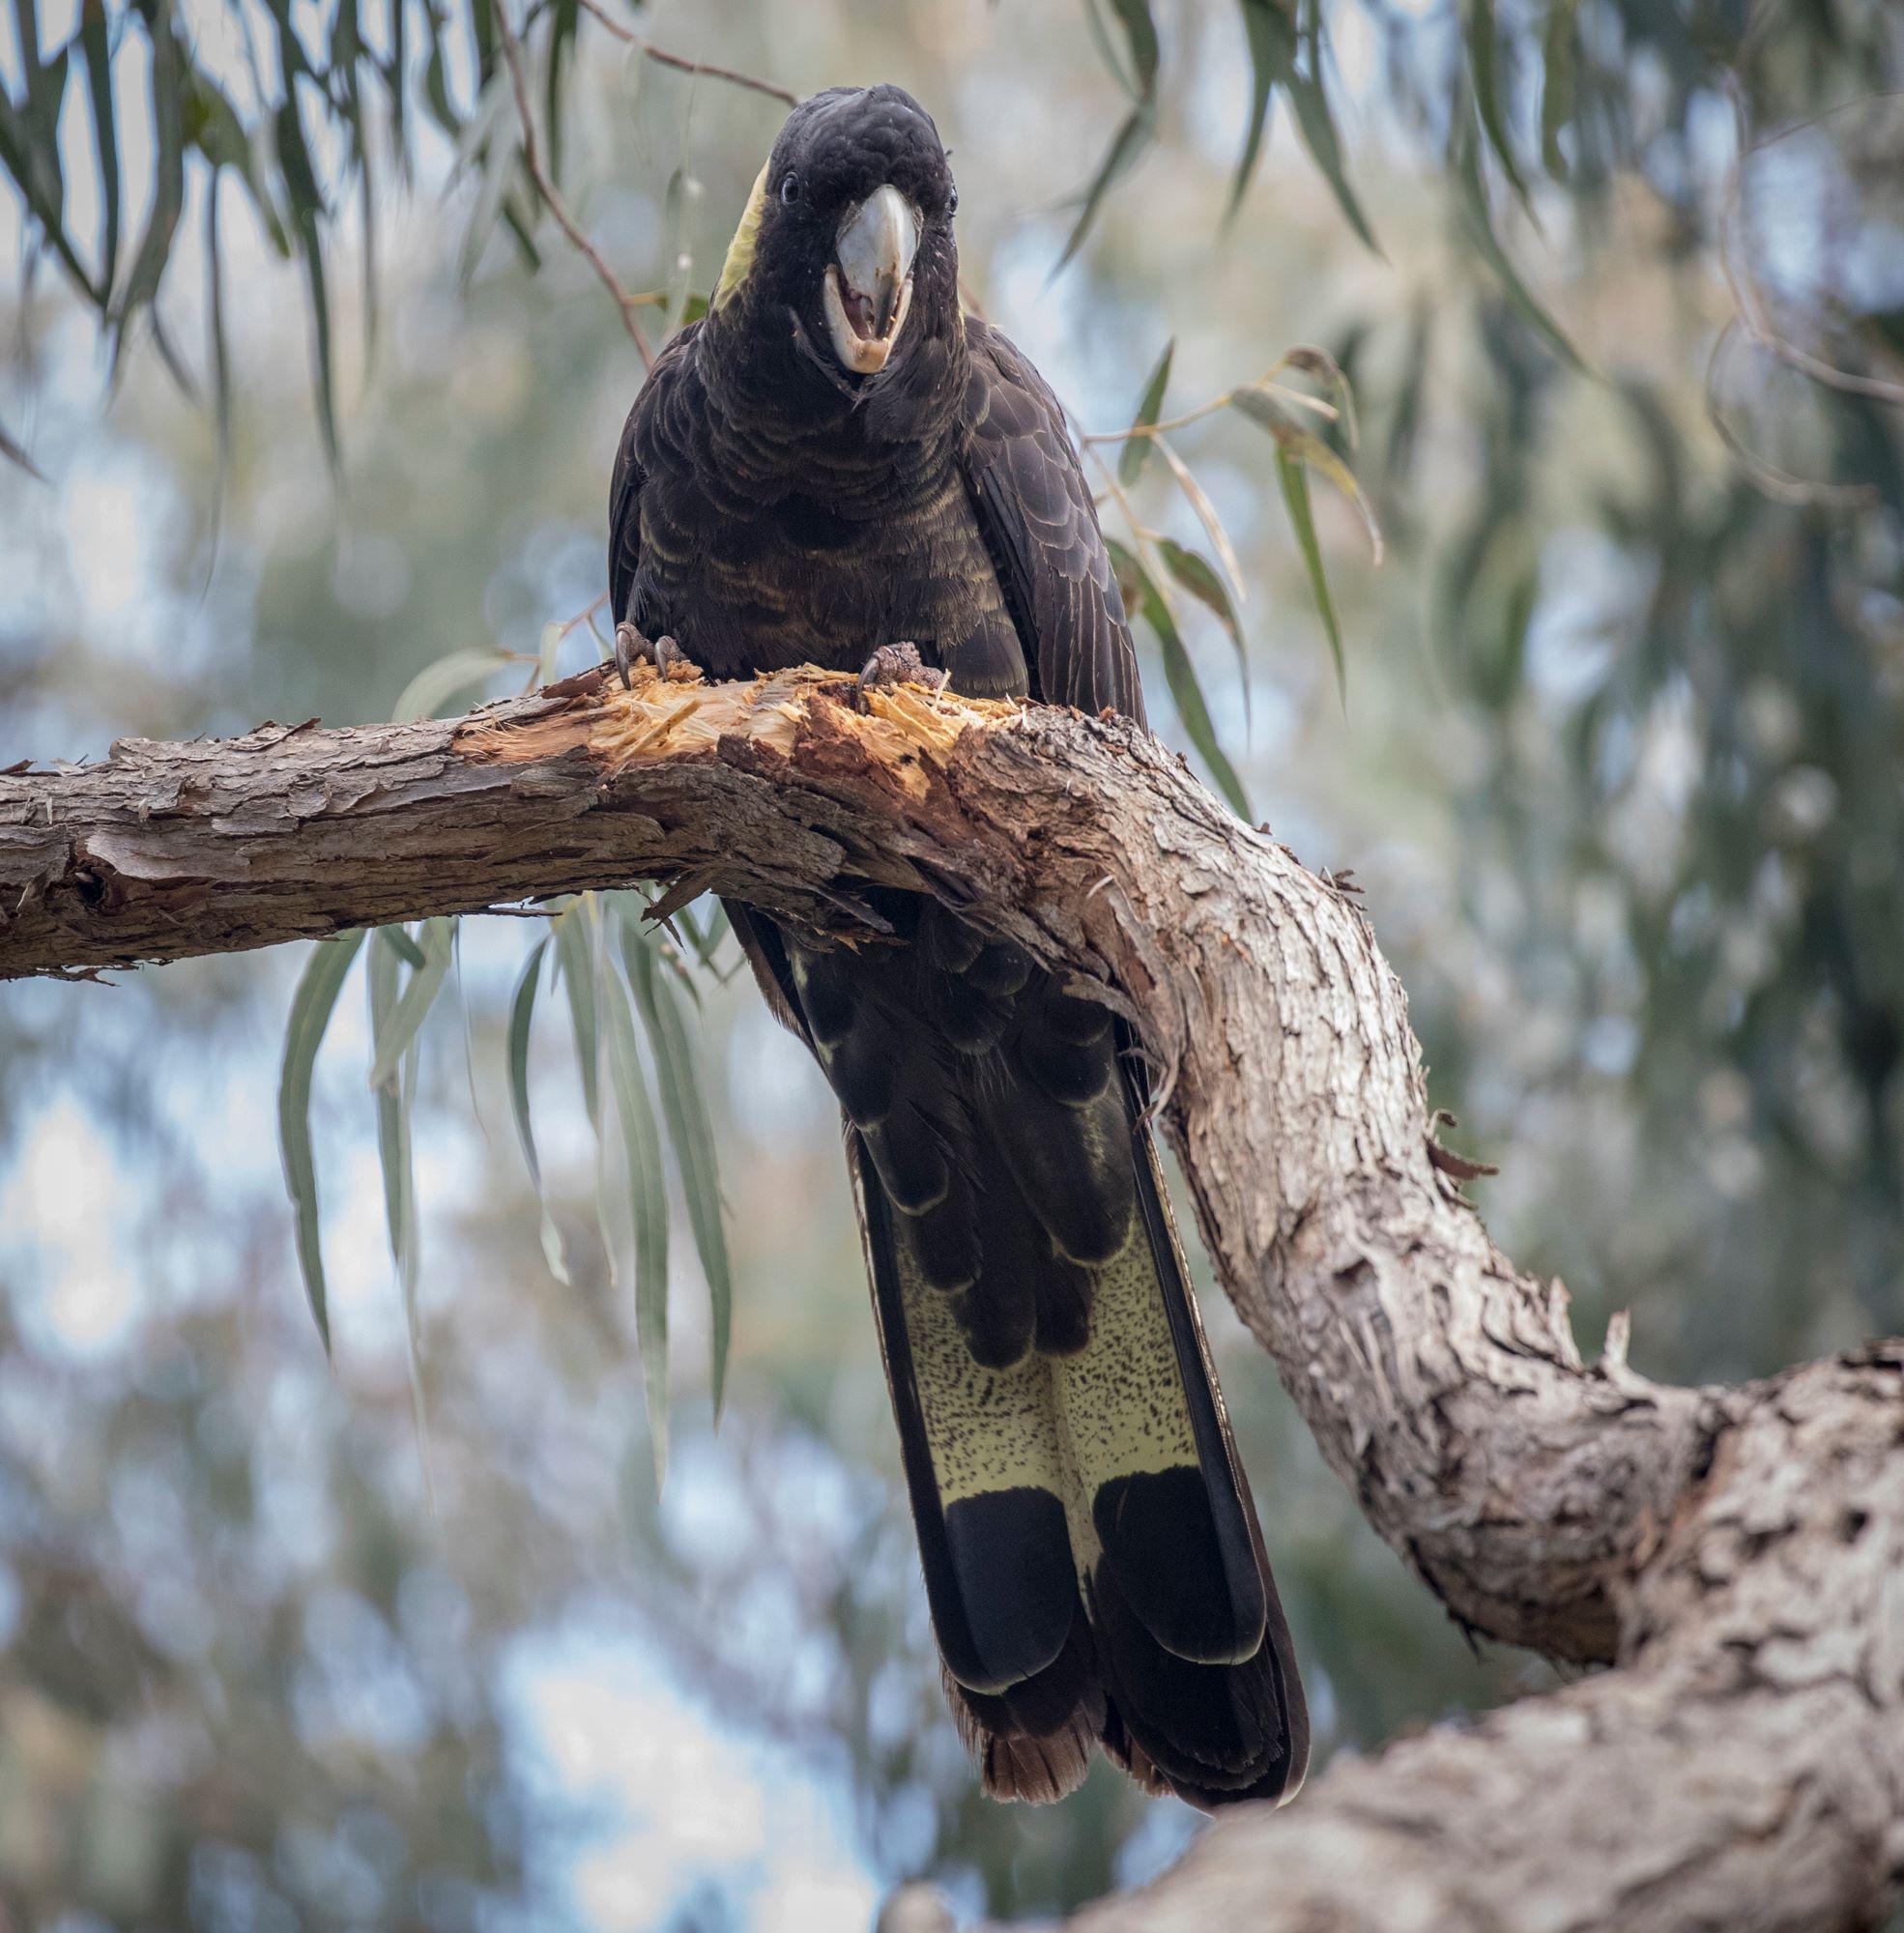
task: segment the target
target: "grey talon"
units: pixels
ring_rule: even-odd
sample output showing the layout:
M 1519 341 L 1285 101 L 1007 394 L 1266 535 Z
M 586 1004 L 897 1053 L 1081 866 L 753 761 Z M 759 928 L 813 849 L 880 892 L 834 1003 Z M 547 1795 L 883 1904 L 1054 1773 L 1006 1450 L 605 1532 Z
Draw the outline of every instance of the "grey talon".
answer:
M 886 688 L 908 682 L 919 684 L 935 689 L 944 689 L 948 676 L 942 669 L 926 666 L 916 646 L 909 641 L 879 647 L 870 654 L 858 675 L 857 682 L 861 694 L 876 688 Z

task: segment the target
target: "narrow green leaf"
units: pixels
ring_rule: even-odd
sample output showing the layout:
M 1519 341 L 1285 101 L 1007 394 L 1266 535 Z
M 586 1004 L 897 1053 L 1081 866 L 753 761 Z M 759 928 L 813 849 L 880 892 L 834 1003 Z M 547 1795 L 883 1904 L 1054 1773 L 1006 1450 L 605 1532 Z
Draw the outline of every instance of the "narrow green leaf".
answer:
M 481 689 L 496 674 L 515 661 L 509 654 L 491 649 L 466 649 L 451 651 L 424 666 L 406 685 L 395 703 L 392 717 L 399 723 L 434 715 L 449 699 Z
M 452 141 L 459 140 L 466 121 L 451 101 L 448 90 L 447 70 L 443 35 L 447 15 L 444 10 L 426 1 L 423 11 L 430 37 L 430 49 L 425 62 L 423 97 L 433 118 Z
M 1310 72 L 1305 72 L 1298 60 L 1297 22 L 1286 0 L 1246 0 L 1245 20 L 1254 65 L 1258 68 L 1258 87 L 1264 72 L 1287 94 L 1305 147 L 1328 183 L 1341 212 L 1365 245 L 1379 256 L 1382 251 L 1348 179 L 1332 112 L 1322 81 L 1319 34 L 1309 36 Z M 1245 159 L 1253 170 L 1256 159 L 1246 135 Z M 1261 130 L 1252 129 L 1259 145 Z M 1240 185 L 1247 185 L 1247 175 L 1239 176 Z
M 704 931 L 694 937 L 698 961 L 705 967 L 712 967 L 723 941 L 732 929 L 724 904 L 719 899 L 710 899 Z
M 1220 565 L 1238 593 L 1242 595 L 1243 582 L 1241 569 L 1228 536 L 1212 502 L 1188 466 L 1164 438 L 1154 439 L 1176 483 L 1210 539 Z
M 494 17 L 495 0 L 471 0 L 470 14 L 473 41 L 476 54 L 479 78 L 486 84 L 496 69 L 497 43 Z
M 579 0 L 554 0 L 550 8 L 551 23 L 545 66 L 546 80 L 544 120 L 547 132 L 548 166 L 551 180 L 560 185 L 563 173 L 564 92 L 563 82 L 564 68 L 571 63 L 580 15 Z
M 1341 705 L 1346 707 L 1346 668 L 1343 642 L 1314 526 L 1306 468 L 1301 457 L 1286 449 L 1278 448 L 1277 459 L 1279 475 L 1290 521 L 1310 577 L 1312 589 L 1332 654 Z
M 1346 447 L 1352 450 L 1359 447 L 1360 435 L 1352 386 L 1341 364 L 1328 351 L 1310 345 L 1297 345 L 1284 353 L 1276 367 L 1298 369 L 1323 385 L 1328 402 L 1335 409 Z
M 599 1057 L 595 970 L 592 941 L 592 916 L 588 895 L 575 897 L 557 919 L 554 930 L 558 966 L 569 1005 L 576 1052 L 580 1068 L 586 1108 L 591 1124 L 600 1129 L 599 1087 Z
M 14 464 L 43 483 L 47 480 L 44 475 L 32 460 L 22 446 L 0 423 L 0 457 Z
M 388 64 L 384 69 L 390 120 L 390 145 L 406 184 L 412 177 L 412 158 L 407 109 L 410 85 L 407 36 L 408 0 L 388 0 Z
M 157 299 L 167 266 L 184 201 L 184 106 L 188 61 L 168 15 L 164 24 L 152 26 L 151 103 L 155 149 L 153 199 L 145 232 L 118 303 L 116 313 L 116 341 L 123 341 L 126 328 L 141 307 L 150 308 Z
M 230 455 L 232 417 L 232 387 L 225 313 L 219 193 L 224 169 L 214 165 L 206 195 L 204 239 L 207 279 L 207 300 L 217 456 L 216 500 L 221 509 Z M 212 520 L 215 531 L 221 519 L 216 513 Z
M 371 148 L 363 139 L 360 128 L 357 165 L 359 189 L 362 301 L 364 313 L 364 356 L 366 366 L 375 362 L 381 317 L 381 277 L 379 269 L 377 206 L 378 200 Z M 359 98 L 354 88 L 353 102 Z
M 1515 155 L 1500 92 L 1499 56 L 1501 51 L 1492 0 L 1465 0 L 1465 33 L 1475 100 L 1484 130 L 1517 199 L 1532 212 L 1527 188 Z
M 102 0 L 82 0 L 78 39 L 86 63 L 102 208 L 102 227 L 98 279 L 102 304 L 110 302 L 119 249 L 121 223 L 121 179 L 110 68 L 110 47 L 107 17 Z
M 1248 667 L 1246 643 L 1238 613 L 1221 575 L 1204 558 L 1168 537 L 1159 537 L 1157 548 L 1172 578 L 1220 619 L 1232 641 L 1247 692 Z
M 668 977 L 656 970 L 657 939 L 640 928 L 637 915 L 624 910 L 621 938 L 624 966 L 642 1016 L 656 1072 L 663 1115 L 681 1183 L 695 1244 L 709 1288 L 711 1322 L 711 1395 L 715 1420 L 721 1415 L 731 1338 L 733 1288 L 720 1192 L 716 1146 L 700 1075 L 677 994 Z
M 400 1103 L 401 1052 L 382 1079 L 378 1067 L 372 1067 L 370 1082 L 376 1100 L 379 1150 L 386 1208 L 387 1234 L 393 1260 L 401 1276 L 410 1245 L 410 1220 L 408 1204 L 408 1175 Z M 373 946 L 367 960 L 366 988 L 372 1041 L 379 1041 L 389 1033 L 400 996 L 401 958 L 393 946 Z
M 602 972 L 600 984 L 607 1024 L 608 1060 L 622 1137 L 634 1223 L 636 1323 L 657 1485 L 665 1479 L 669 1433 L 667 1197 L 662 1175 L 660 1136 L 640 1057 L 632 1018 L 620 980 L 611 968 Z
M 1149 143 L 1154 130 L 1154 116 L 1148 103 L 1133 109 L 1120 126 L 1083 197 L 1080 215 L 1052 272 L 1053 277 L 1068 264 L 1083 242 L 1111 187 L 1131 169 Z
M 1478 148 L 1471 126 L 1463 126 L 1456 137 L 1453 171 L 1458 216 L 1474 245 L 1496 275 L 1509 299 L 1560 360 L 1583 375 L 1593 372 L 1561 327 L 1531 292 L 1506 252 L 1495 232 L 1480 167 Z
M 327 1355 L 332 1348 L 321 1244 L 319 1199 L 310 1135 L 309 1105 L 314 1063 L 345 976 L 365 935 L 360 930 L 315 943 L 294 995 L 287 1024 L 278 1096 L 279 1143 L 283 1173 L 295 1212 L 297 1255 L 309 1305 Z
M 559 663 L 560 649 L 568 628 L 561 622 L 551 621 L 543 627 L 538 647 L 536 670 L 534 688 L 547 685 L 554 680 Z
M 422 1022 L 439 994 L 450 963 L 454 922 L 441 916 L 424 922 L 420 945 L 425 964 L 414 970 L 375 1038 L 374 1059 L 369 1079 L 371 1086 L 382 1089 L 395 1081 L 402 1057 L 416 1038 Z
M 410 936 L 406 927 L 400 924 L 390 924 L 376 929 L 379 941 L 386 945 L 412 968 L 422 968 L 426 964 L 426 955 Z
M 322 238 L 323 225 L 328 214 L 304 136 L 295 89 L 287 75 L 286 94 L 274 118 L 279 166 L 290 208 L 291 223 L 305 268 L 312 327 L 313 377 L 320 430 L 332 476 L 341 472 L 341 448 L 336 418 L 332 338 Z
M 1109 0 L 1123 30 L 1129 50 L 1136 96 L 1140 99 L 1149 99 L 1155 91 L 1160 56 L 1159 39 L 1147 0 Z
M 1133 427 L 1150 428 L 1159 419 L 1173 360 L 1174 340 L 1173 336 L 1168 342 L 1147 381 L 1133 420 Z M 1152 439 L 1148 436 L 1132 436 L 1125 441 L 1120 451 L 1118 466 L 1119 483 L 1128 489 L 1137 482 L 1151 452 Z
M 571 1283 L 561 1235 L 549 1208 L 533 1130 L 528 1077 L 528 1055 L 540 966 L 549 947 L 546 935 L 533 948 L 521 971 L 511 999 L 507 1040 L 508 1074 L 512 1114 L 521 1150 L 536 1195 L 540 1221 L 540 1239 L 545 1260 L 554 1279 L 566 1287 Z
M 13 178 L 28 209 L 72 280 L 93 305 L 103 313 L 107 304 L 91 270 L 82 262 L 64 225 L 56 169 L 50 179 L 28 124 L 0 86 L 0 163 Z
M 1242 16 L 1251 61 L 1251 106 L 1245 137 L 1232 181 L 1225 220 L 1232 219 L 1239 209 L 1255 173 L 1267 127 L 1274 87 L 1284 70 L 1278 58 L 1282 45 L 1270 17 L 1275 0 L 1242 0 Z
M 1249 821 L 1254 817 L 1245 788 L 1219 741 L 1195 668 L 1164 593 L 1141 561 L 1123 544 L 1107 537 L 1106 542 L 1116 573 L 1130 602 L 1159 639 L 1168 682 L 1186 731 L 1223 794 L 1240 816 Z
M 1357 512 L 1364 525 L 1375 563 L 1380 563 L 1384 549 L 1382 534 L 1373 513 L 1352 473 L 1330 446 L 1302 423 L 1268 390 L 1255 386 L 1239 389 L 1231 396 L 1231 406 L 1269 432 L 1278 444 L 1279 455 L 1286 455 L 1321 472 Z
M 1122 45 L 1113 38 L 1105 12 L 1106 0 L 1084 0 L 1083 10 L 1086 26 L 1099 56 L 1122 91 L 1133 100 L 1138 99 L 1140 91 L 1138 78 L 1131 65 L 1127 31 Z
M 200 72 L 191 75 L 189 104 L 194 145 L 215 170 L 230 167 L 243 182 L 274 248 L 288 260 L 292 246 L 282 215 L 268 181 L 276 149 L 269 123 L 261 121 L 255 129 L 246 129 L 227 97 L 210 77 Z
M 490 1139 L 477 1087 L 473 1015 L 468 993 L 461 949 L 463 922 L 460 917 L 451 919 L 451 943 L 452 978 L 464 1054 L 464 1070 L 472 1113 L 486 1144 Z
M 1543 52 L 1542 139 L 1543 160 L 1550 176 L 1565 181 L 1571 173 L 1559 137 L 1575 116 L 1577 98 L 1577 65 L 1576 0 L 1549 0 Z
M 386 1080 L 373 1079 L 380 1164 L 385 1198 L 388 1236 L 405 1318 L 409 1374 L 414 1412 L 427 1465 L 428 1419 L 422 1373 L 422 1349 L 418 1302 L 419 1240 L 416 1208 L 412 1129 L 418 1049 L 413 1036 Z M 393 1033 L 408 988 L 399 995 L 397 986 L 401 964 L 394 948 L 372 948 L 366 974 L 372 1038 L 381 1040 Z
M 473 282 L 515 175 L 521 154 L 519 127 L 507 119 L 510 109 L 507 80 L 500 74 L 485 94 L 467 128 L 465 143 L 473 163 L 479 163 L 477 187 L 458 258 L 458 279 L 466 293 Z
M 96 304 L 102 305 L 103 298 L 77 261 L 76 249 L 65 227 L 66 191 L 59 132 L 71 65 L 72 42 L 59 47 L 48 61 L 41 59 L 39 23 L 34 0 L 14 0 L 13 11 L 23 79 L 21 97 L 15 105 L 3 84 L 0 89 L 7 115 L 9 161 L 36 217 L 41 221 L 57 254 L 74 270 Z
M 1331 188 L 1341 211 L 1362 243 L 1379 257 L 1383 252 L 1347 176 L 1332 114 L 1321 80 L 1298 73 L 1289 84 L 1290 99 L 1304 143 Z

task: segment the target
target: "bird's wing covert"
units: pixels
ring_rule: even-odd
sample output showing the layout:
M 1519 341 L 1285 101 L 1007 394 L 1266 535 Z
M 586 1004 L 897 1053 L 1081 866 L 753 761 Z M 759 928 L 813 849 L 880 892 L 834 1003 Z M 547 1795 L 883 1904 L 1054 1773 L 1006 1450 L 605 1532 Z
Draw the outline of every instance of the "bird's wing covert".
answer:
M 641 540 L 641 495 L 645 479 L 640 453 L 651 415 L 673 400 L 680 404 L 679 386 L 690 380 L 689 346 L 700 326 L 698 322 L 678 332 L 660 352 L 626 418 L 612 473 L 608 522 L 611 625 L 634 617 L 629 607 L 640 563 Z
M 965 407 L 964 471 L 969 494 L 1032 673 L 1036 698 L 1094 711 L 1109 707 L 1142 722 L 1143 708 L 1135 652 L 1122 601 L 1091 496 L 1054 394 L 1026 358 L 1001 332 L 975 319 L 967 319 L 970 366 Z

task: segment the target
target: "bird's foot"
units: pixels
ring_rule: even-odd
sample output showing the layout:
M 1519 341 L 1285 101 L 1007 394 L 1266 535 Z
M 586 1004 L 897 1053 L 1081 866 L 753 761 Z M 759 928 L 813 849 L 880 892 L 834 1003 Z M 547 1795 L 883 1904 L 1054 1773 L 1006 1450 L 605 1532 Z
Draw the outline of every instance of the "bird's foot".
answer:
M 868 657 L 858 675 L 857 684 L 862 706 L 867 692 L 907 683 L 918 684 L 933 690 L 943 690 L 949 675 L 942 669 L 926 665 L 915 644 L 903 642 L 880 647 Z
M 661 678 L 678 679 L 699 676 L 699 671 L 671 634 L 650 640 L 632 622 L 623 620 L 616 626 L 614 653 L 615 662 L 624 686 L 632 689 L 632 667 L 638 663 L 651 663 Z

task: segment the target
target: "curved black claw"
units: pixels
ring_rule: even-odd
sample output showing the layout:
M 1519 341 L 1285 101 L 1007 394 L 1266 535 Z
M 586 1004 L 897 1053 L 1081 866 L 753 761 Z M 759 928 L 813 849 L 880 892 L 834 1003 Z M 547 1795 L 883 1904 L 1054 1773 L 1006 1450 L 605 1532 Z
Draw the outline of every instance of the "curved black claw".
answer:
M 632 688 L 631 671 L 634 663 L 649 662 L 663 678 L 669 677 L 678 666 L 693 669 L 692 662 L 671 634 L 649 640 L 631 621 L 623 620 L 616 626 L 614 654 L 616 666 L 625 687 Z
M 943 690 L 949 675 L 942 669 L 926 665 L 914 644 L 903 642 L 880 647 L 869 656 L 858 675 L 858 688 L 862 701 L 867 691 L 909 683 L 918 684 L 934 690 Z

